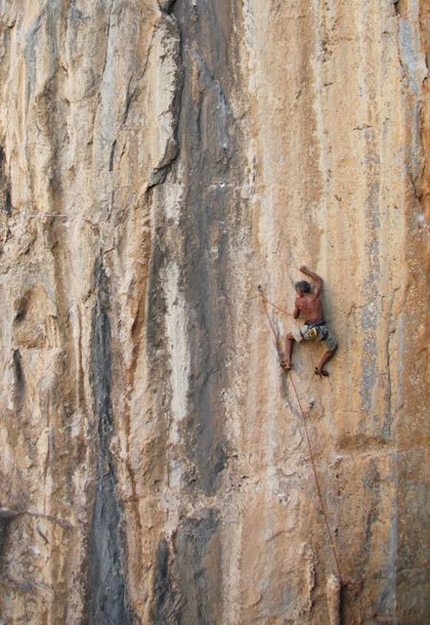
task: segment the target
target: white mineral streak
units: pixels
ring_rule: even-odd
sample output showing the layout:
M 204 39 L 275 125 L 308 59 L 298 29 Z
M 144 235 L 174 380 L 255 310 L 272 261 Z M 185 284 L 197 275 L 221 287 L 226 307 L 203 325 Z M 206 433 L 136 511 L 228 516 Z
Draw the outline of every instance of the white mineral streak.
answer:
M 180 275 L 178 266 L 174 263 L 167 266 L 164 285 L 168 313 L 166 317 L 167 337 L 170 355 L 172 396 L 171 401 L 172 427 L 171 434 L 172 445 L 178 443 L 180 438 L 178 426 L 187 413 L 187 400 L 189 368 L 189 340 L 187 328 L 187 315 L 186 304 L 179 285 Z
M 335 575 L 331 575 L 328 579 L 326 589 L 329 621 L 329 625 L 341 625 L 341 585 L 338 579 Z
M 173 25 L 161 22 L 157 27 L 154 33 L 147 65 L 145 69 L 145 85 L 144 90 L 145 96 L 143 104 L 143 114 L 146 119 L 148 129 L 155 129 L 155 132 L 150 132 L 149 137 L 150 145 L 145 147 L 145 153 L 148 148 L 153 157 L 150 163 L 150 173 L 167 164 L 173 158 L 175 149 L 174 140 L 174 126 L 175 120 L 173 108 L 173 100 L 177 90 L 176 75 L 178 69 L 176 56 L 177 52 L 177 41 L 172 35 Z
M 166 192 L 166 202 L 165 207 L 166 213 L 166 217 L 171 220 L 175 226 L 179 225 L 184 199 L 184 192 L 185 188 L 181 176 L 180 171 L 178 171 L 178 178 L 176 181 L 172 181 L 168 186 Z

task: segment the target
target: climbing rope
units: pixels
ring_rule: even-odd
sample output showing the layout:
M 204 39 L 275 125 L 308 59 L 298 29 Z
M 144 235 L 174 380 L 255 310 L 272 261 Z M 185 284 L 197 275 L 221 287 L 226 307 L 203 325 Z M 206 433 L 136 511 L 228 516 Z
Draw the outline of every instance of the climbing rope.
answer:
M 263 292 L 261 285 L 258 285 L 258 289 L 260 293 L 262 299 L 264 303 L 269 305 L 275 309 L 286 315 L 294 318 L 294 316 L 289 312 L 275 304 L 266 298 Z
M 342 572 L 333 534 L 330 528 L 327 511 L 324 502 L 317 471 L 308 428 L 306 420 L 306 414 L 302 406 L 292 374 L 292 370 L 288 370 L 288 374 L 301 415 L 305 433 L 316 489 L 324 521 L 340 583 L 342 590 L 346 585 L 343 580 Z M 267 319 L 274 337 L 278 354 L 280 361 L 282 358 L 282 349 L 279 336 L 275 329 L 274 325 L 267 308 L 267 303 L 283 312 L 287 312 L 272 304 L 265 296 L 262 288 L 260 284 L 258 287 Z M 356 618 L 352 604 L 347 593 L 345 593 L 346 599 L 348 603 L 354 625 L 358 625 L 358 621 Z

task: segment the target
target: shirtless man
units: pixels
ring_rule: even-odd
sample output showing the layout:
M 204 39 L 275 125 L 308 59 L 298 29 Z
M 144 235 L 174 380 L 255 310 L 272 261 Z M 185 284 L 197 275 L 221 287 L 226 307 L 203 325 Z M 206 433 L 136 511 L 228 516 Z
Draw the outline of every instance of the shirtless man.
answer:
M 316 342 L 324 341 L 327 347 L 315 369 L 315 374 L 319 376 L 329 376 L 328 372 L 323 368 L 334 354 L 337 348 L 337 343 L 334 337 L 330 332 L 325 324 L 322 297 L 323 279 L 319 276 L 310 270 L 305 266 L 301 266 L 300 271 L 311 278 L 314 282 L 313 289 L 308 281 L 301 281 L 296 283 L 295 287 L 297 294 L 293 315 L 294 319 L 298 319 L 301 314 L 305 324 L 286 335 L 286 354 L 281 363 L 282 368 L 290 370 L 292 366 L 291 362 L 294 344 L 303 340 L 308 340 Z

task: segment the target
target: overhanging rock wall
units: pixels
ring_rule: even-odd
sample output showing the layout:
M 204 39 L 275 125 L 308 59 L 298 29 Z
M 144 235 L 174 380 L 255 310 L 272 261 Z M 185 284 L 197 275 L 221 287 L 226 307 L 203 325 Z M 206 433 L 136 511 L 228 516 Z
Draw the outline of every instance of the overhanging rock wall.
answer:
M 0 3 L 0 310 L 1 380 L 0 621 L 6 623 L 194 623 L 217 624 L 426 623 L 430 609 L 429 443 L 428 410 L 428 280 L 430 110 L 427 78 L 430 47 L 430 12 L 424 0 L 366 2 L 299 0 L 59 0 L 19 3 L 6 0 Z M 291 311 L 299 265 L 305 263 L 325 278 L 327 318 L 341 345 L 325 380 L 312 374 L 321 346 L 297 347 L 291 380 L 281 373 L 272 333 L 256 286 L 261 283 L 269 300 Z M 291 318 L 270 306 L 271 321 L 282 336 L 295 325 Z M 330 534 L 322 514 L 306 434 L 306 424 Z M 341 590 L 331 535 L 345 585 Z M 306 416 L 303 422 L 293 383 Z

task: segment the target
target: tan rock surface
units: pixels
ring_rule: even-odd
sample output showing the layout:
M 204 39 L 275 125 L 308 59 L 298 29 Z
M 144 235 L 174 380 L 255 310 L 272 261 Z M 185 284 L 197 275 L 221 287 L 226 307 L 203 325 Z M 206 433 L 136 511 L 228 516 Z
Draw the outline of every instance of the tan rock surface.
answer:
M 147 623 L 218 624 L 427 623 L 430 606 L 428 379 L 429 195 L 430 104 L 427 75 L 430 50 L 430 11 L 424 0 L 366 2 L 291 0 L 107 0 L 32 0 L 24 5 L 6 0 L 0 3 L 0 327 L 2 377 L 0 401 L 0 623 Z M 290 380 L 280 369 L 273 335 L 256 286 L 261 283 L 269 300 L 291 312 L 299 266 L 305 263 L 324 277 L 327 319 L 341 346 L 325 379 L 315 379 L 313 368 L 323 347 L 312 345 L 297 346 Z M 270 319 L 282 338 L 297 322 L 269 305 Z

